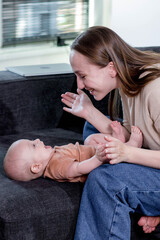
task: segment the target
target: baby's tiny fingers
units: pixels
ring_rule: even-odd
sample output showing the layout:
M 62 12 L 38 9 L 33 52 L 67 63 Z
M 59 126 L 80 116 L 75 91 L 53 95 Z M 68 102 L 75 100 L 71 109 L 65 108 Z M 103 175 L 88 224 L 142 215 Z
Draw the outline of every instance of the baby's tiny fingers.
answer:
M 97 153 L 97 156 L 103 157 L 107 155 L 106 154 L 103 150 L 102 152 Z
M 100 143 L 99 142 L 96 148 L 98 150 L 104 149 L 105 148 L 104 144 Z

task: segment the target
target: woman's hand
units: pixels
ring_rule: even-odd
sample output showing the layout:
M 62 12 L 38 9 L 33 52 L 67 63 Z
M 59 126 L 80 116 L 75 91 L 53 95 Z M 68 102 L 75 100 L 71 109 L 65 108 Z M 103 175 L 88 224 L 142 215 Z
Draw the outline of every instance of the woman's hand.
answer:
M 93 105 L 90 99 L 82 90 L 78 89 L 77 90 L 77 94 L 69 92 L 65 92 L 67 93 L 61 95 L 62 97 L 62 102 L 69 107 L 65 107 L 62 109 L 68 112 L 72 114 L 85 119 L 87 118 L 87 114 L 92 111 Z
M 107 141 L 105 150 L 106 156 L 106 158 L 110 160 L 109 163 L 112 164 L 116 164 L 122 162 L 127 162 L 127 159 L 129 155 L 129 146 L 128 146 L 124 143 L 117 139 L 110 136 L 108 137 L 106 136 L 104 137 L 106 141 Z

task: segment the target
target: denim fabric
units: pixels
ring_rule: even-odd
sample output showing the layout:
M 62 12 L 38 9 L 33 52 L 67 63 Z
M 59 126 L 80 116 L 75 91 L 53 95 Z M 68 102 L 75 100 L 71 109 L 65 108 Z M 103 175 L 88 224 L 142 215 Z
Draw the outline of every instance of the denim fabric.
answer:
M 79 213 L 75 236 L 74 240 L 121 240 L 129 240 L 131 230 L 130 213 L 135 212 L 153 216 L 160 215 L 160 170 L 132 164 L 122 163 L 115 165 L 104 164 L 90 173 L 84 188 Z
M 83 132 L 83 141 L 90 135 L 95 133 L 99 133 L 99 131 L 92 125 L 88 122 L 86 121 L 84 125 Z

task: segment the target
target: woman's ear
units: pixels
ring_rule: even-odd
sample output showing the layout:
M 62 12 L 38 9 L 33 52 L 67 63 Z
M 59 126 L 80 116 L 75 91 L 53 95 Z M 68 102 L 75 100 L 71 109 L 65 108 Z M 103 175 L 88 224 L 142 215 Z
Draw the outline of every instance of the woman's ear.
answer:
M 42 164 L 40 163 L 34 163 L 30 166 L 32 167 L 30 168 L 32 173 L 37 174 L 42 170 Z
M 114 65 L 112 61 L 110 62 L 109 62 L 108 66 L 109 64 L 109 72 L 111 77 L 114 78 L 116 77 L 117 73 L 117 72 Z

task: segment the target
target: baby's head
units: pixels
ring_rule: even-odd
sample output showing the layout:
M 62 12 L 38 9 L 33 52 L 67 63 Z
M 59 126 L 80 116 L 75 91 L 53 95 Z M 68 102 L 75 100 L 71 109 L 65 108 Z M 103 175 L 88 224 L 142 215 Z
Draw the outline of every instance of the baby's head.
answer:
M 6 175 L 12 179 L 22 181 L 28 181 L 39 177 L 42 176 L 46 166 L 51 157 L 53 151 L 52 147 L 48 146 L 45 146 L 43 142 L 38 139 L 34 140 L 22 139 L 13 143 L 9 148 L 4 159 L 4 168 Z

